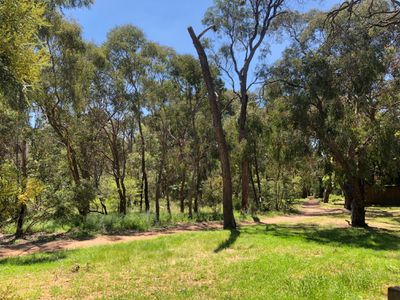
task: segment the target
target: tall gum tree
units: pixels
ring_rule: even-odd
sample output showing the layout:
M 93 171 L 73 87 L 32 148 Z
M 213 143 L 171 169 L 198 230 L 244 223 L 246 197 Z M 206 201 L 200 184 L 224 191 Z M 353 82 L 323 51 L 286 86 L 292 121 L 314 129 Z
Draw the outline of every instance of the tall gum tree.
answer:
M 125 90 L 124 94 L 136 119 L 140 140 L 141 169 L 142 173 L 142 189 L 141 200 L 144 195 L 145 209 L 147 213 L 150 209 L 148 177 L 146 163 L 146 143 L 143 125 L 143 113 L 146 103 L 146 94 L 147 92 L 145 83 L 150 69 L 152 51 L 149 51 L 149 44 L 146 40 L 142 31 L 131 25 L 126 25 L 113 29 L 109 34 L 105 46 L 108 59 L 112 65 L 113 70 L 119 77 Z
M 202 36 L 207 30 L 202 32 L 198 37 L 191 26 L 188 31 L 198 54 L 207 91 L 209 103 L 211 110 L 214 132 L 218 145 L 218 150 L 222 173 L 223 185 L 223 207 L 224 229 L 236 229 L 236 224 L 233 213 L 232 192 L 232 181 L 229 154 L 228 148 L 222 122 L 221 110 L 215 83 L 204 47 L 200 40 Z
M 203 23 L 208 26 L 213 26 L 217 33 L 218 41 L 222 46 L 216 54 L 216 62 L 222 72 L 224 72 L 231 83 L 233 90 L 240 102 L 240 111 L 238 122 L 239 143 L 243 144 L 243 150 L 241 161 L 241 185 L 242 211 L 248 211 L 249 207 L 249 187 L 250 169 L 248 156 L 246 150 L 251 147 L 247 145 L 248 136 L 246 123 L 247 117 L 247 111 L 249 100 L 249 90 L 258 80 L 256 75 L 254 79 L 250 74 L 252 71 L 252 63 L 257 56 L 258 50 L 264 48 L 267 35 L 272 28 L 274 20 L 284 12 L 283 9 L 284 0 L 215 0 L 214 5 L 206 13 Z M 238 89 L 235 85 L 239 85 Z

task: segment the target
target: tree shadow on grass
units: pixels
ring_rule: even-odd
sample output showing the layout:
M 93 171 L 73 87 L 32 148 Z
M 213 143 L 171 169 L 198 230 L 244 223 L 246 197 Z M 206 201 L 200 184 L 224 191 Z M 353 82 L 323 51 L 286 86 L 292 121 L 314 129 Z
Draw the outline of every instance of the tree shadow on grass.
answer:
M 362 229 L 362 228 L 322 228 L 316 225 L 267 225 L 264 231 L 265 234 L 286 238 L 296 237 L 321 244 L 332 244 L 338 246 L 344 246 L 377 250 L 400 250 L 400 236 L 389 230 L 373 228 Z
M 222 242 L 214 251 L 214 253 L 218 253 L 222 251 L 231 247 L 236 241 L 240 235 L 240 231 L 235 229 L 230 231 L 230 235 L 228 239 Z
M 58 252 L 46 252 L 25 256 L 13 257 L 2 259 L 0 261 L 0 265 L 6 265 L 6 264 L 18 266 L 24 266 L 44 263 L 55 262 L 65 259 L 67 256 L 65 252 L 64 251 Z

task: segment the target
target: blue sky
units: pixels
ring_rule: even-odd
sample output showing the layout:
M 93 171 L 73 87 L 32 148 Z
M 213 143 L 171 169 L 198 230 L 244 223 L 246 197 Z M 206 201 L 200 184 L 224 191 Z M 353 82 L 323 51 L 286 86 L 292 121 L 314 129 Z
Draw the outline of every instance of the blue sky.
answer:
M 95 3 L 89 8 L 70 10 L 65 12 L 66 16 L 70 19 L 76 20 L 83 28 L 84 37 L 89 41 L 99 44 L 105 41 L 108 32 L 116 26 L 126 24 L 132 24 L 142 29 L 145 33 L 147 38 L 162 45 L 169 46 L 175 49 L 178 53 L 185 54 L 195 54 L 193 46 L 186 30 L 189 25 L 193 26 L 198 33 L 203 28 L 201 21 L 207 8 L 212 5 L 213 0 L 95 0 Z M 338 2 L 337 0 L 289 0 L 289 3 L 294 4 L 296 9 L 304 11 L 310 8 L 328 9 Z M 269 60 L 272 62 L 279 58 L 284 46 L 276 44 L 271 47 L 271 54 Z

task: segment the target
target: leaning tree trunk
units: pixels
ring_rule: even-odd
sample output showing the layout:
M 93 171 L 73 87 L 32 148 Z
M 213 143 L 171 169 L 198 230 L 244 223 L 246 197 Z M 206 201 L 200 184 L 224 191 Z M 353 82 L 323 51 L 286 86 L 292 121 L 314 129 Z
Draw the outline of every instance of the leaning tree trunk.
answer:
M 198 37 L 195 33 L 192 27 L 188 27 L 188 31 L 198 54 L 202 70 L 203 76 L 207 89 L 208 98 L 211 110 L 214 130 L 215 135 L 218 145 L 219 158 L 221 163 L 222 176 L 223 180 L 223 204 L 224 226 L 225 229 L 236 229 L 236 224 L 233 213 L 232 192 L 232 182 L 230 165 L 229 154 L 221 119 L 221 113 L 218 101 L 214 83 L 207 57 L 204 48 L 201 43 L 200 40 L 202 34 Z

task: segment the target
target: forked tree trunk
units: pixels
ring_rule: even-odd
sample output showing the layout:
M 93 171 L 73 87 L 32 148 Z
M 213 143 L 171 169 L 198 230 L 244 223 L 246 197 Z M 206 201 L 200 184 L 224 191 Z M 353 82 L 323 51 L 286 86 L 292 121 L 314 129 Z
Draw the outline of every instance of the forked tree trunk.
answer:
M 219 157 L 221 164 L 223 183 L 223 204 L 224 226 L 225 229 L 236 229 L 236 224 L 233 213 L 232 192 L 232 183 L 230 166 L 229 153 L 223 129 L 221 117 L 221 113 L 218 101 L 213 78 L 211 74 L 210 68 L 205 50 L 200 41 L 199 38 L 195 33 L 192 27 L 188 27 L 188 31 L 198 54 L 202 70 L 203 76 L 207 89 L 208 98 L 211 110 L 214 131 L 218 146 Z

